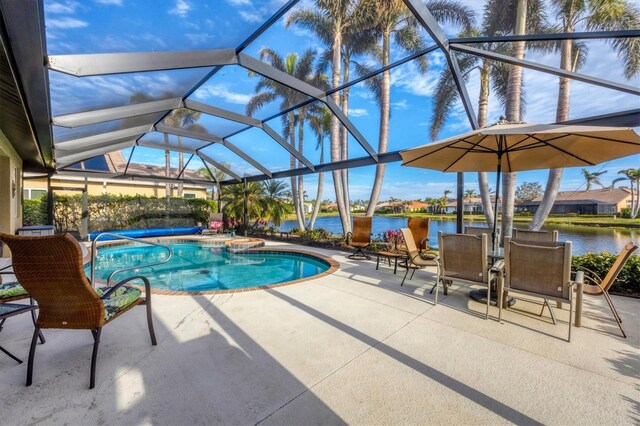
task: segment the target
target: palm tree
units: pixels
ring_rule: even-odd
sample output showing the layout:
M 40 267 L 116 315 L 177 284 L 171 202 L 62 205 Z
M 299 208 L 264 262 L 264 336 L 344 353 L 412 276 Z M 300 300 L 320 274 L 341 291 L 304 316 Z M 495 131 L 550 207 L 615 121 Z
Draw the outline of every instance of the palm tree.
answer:
M 219 182 L 225 179 L 226 175 L 224 172 L 216 168 L 212 168 L 214 169 L 213 176 L 210 172 L 210 168 L 204 167 L 198 168 L 198 172 L 202 175 L 207 179 L 215 182 L 215 185 L 212 189 L 211 199 L 214 200 L 216 199 L 216 194 L 214 193 L 214 187 L 217 192 L 217 194 L 221 194 L 221 187 Z M 230 168 L 229 164 L 223 161 L 222 165 L 228 168 Z
M 313 66 L 316 55 L 315 51 L 309 49 L 299 59 L 297 53 L 291 53 L 284 59 L 276 52 L 268 48 L 263 48 L 260 52 L 260 59 L 274 67 L 312 85 L 318 85 L 320 79 Z M 280 100 L 280 111 L 284 110 L 305 100 L 306 96 L 299 92 L 260 75 L 259 81 L 255 88 L 256 94 L 249 102 L 246 107 L 246 112 L 250 117 L 257 110 L 274 101 Z M 291 177 L 291 191 L 299 229 L 305 230 L 304 215 L 299 197 L 303 190 L 296 177 Z M 284 132 L 292 147 L 296 147 L 295 128 L 297 118 L 294 111 L 290 111 L 282 116 Z M 290 165 L 292 169 L 296 168 L 296 158 L 291 154 L 290 159 Z M 302 139 L 299 140 L 300 151 L 302 151 Z
M 244 199 L 245 193 L 243 184 L 224 186 L 222 193 L 222 199 L 225 203 L 224 212 L 228 217 L 234 218 L 240 220 L 244 218 Z M 263 186 L 258 182 L 248 182 L 246 194 L 248 202 L 248 210 L 247 214 L 249 218 L 262 218 L 267 208 L 267 204 L 263 190 Z
M 342 72 L 342 52 L 343 40 L 348 31 L 353 27 L 361 28 L 364 10 L 359 7 L 361 1 L 351 0 L 315 0 L 315 8 L 303 8 L 291 14 L 287 20 L 287 25 L 297 24 L 314 31 L 320 40 L 330 47 L 332 69 L 331 84 L 334 89 L 339 86 Z M 345 236 L 351 229 L 351 225 L 348 206 L 345 202 L 345 188 L 341 171 L 335 169 L 332 173 L 338 209 Z M 331 161 L 335 162 L 341 160 L 341 125 L 338 119 L 332 114 L 331 119 L 330 146 Z M 331 95 L 334 103 L 340 105 L 340 93 L 337 91 Z
M 324 164 L 324 142 L 326 137 L 330 134 L 331 124 L 331 111 L 326 107 L 320 108 L 310 115 L 309 120 L 309 124 L 312 130 L 315 134 L 317 138 L 316 150 L 320 149 L 320 156 L 319 163 Z M 309 229 L 314 229 L 316 219 L 322 204 L 321 199 L 323 194 L 324 174 L 325 173 L 321 172 L 318 175 L 318 179 L 317 192 L 313 210 L 309 223 Z
M 266 206 L 265 217 L 272 221 L 276 227 L 279 227 L 286 216 L 292 210 L 291 205 L 286 202 L 286 200 L 289 191 L 285 182 L 280 180 L 271 180 L 263 182 L 263 190 Z
M 631 168 L 629 169 L 620 170 L 618 173 L 624 175 L 624 177 L 618 178 L 612 181 L 612 188 L 618 181 L 629 180 L 630 182 L 631 197 L 630 214 L 631 218 L 635 219 L 640 211 L 640 168 L 636 169 Z
M 600 185 L 600 186 L 604 188 L 604 186 L 601 182 L 599 178 L 599 176 L 600 176 L 606 173 L 608 171 L 594 172 L 590 172 L 586 169 L 583 168 L 581 171 L 586 181 L 586 189 L 588 192 L 591 188 L 592 184 Z
M 377 19 L 376 28 L 381 41 L 381 67 L 387 66 L 390 62 L 392 35 L 396 45 L 403 50 L 412 53 L 424 49 L 427 43 L 420 34 L 420 26 L 415 17 L 401 0 L 364 0 L 372 3 Z M 438 22 L 447 22 L 462 26 L 467 29 L 471 28 L 473 21 L 473 11 L 460 3 L 456 1 L 429 0 L 426 5 Z M 380 124 L 379 129 L 378 154 L 387 152 L 390 114 L 390 71 L 386 70 L 382 74 L 379 83 Z M 379 197 L 386 169 L 386 164 L 377 164 L 376 172 L 366 215 L 372 216 Z M 426 56 L 421 56 L 418 61 L 420 72 L 425 73 L 428 65 Z
M 462 54 L 457 56 L 459 67 L 465 81 L 468 81 L 471 71 L 478 70 L 480 74 L 480 88 L 478 102 L 478 123 L 481 128 L 487 125 L 488 102 L 491 88 L 504 108 L 506 104 L 509 67 L 504 63 L 493 61 L 473 55 Z M 463 31 L 461 36 L 498 35 L 507 35 L 512 33 L 515 26 L 516 4 L 513 0 L 507 2 L 496 0 L 491 0 L 484 6 L 483 21 L 481 27 Z M 444 69 L 441 74 L 437 85 L 434 100 L 434 115 L 431 127 L 431 137 L 434 141 L 442 129 L 459 96 L 455 83 L 448 69 Z M 534 33 L 543 33 L 547 25 L 542 0 L 528 0 L 527 5 L 527 32 Z M 492 224 L 494 220 L 493 204 L 490 196 L 487 172 L 478 172 L 478 180 L 481 200 L 487 224 Z M 481 47 L 485 50 L 510 54 L 510 45 L 487 43 Z M 548 46 L 532 43 L 530 46 L 540 50 L 549 50 Z M 524 109 L 525 103 L 524 97 L 521 97 L 521 109 Z
M 478 195 L 474 189 L 468 189 L 464 191 L 464 197 L 466 200 L 471 210 L 471 203 L 472 199 Z
M 164 118 L 163 123 L 167 126 L 179 128 L 193 128 L 196 123 L 200 119 L 201 113 L 187 108 L 176 108 L 168 116 Z M 179 158 L 178 170 L 182 171 L 184 164 L 184 155 L 182 151 L 178 152 Z M 183 193 L 183 185 L 180 181 L 178 185 L 177 197 L 182 197 Z M 182 147 L 182 137 L 177 135 L 178 141 L 178 146 Z M 166 157 L 165 162 L 165 167 L 168 161 Z M 166 150 L 165 155 L 167 157 L 167 151 Z
M 624 0 L 551 0 L 558 18 L 563 23 L 561 31 L 567 33 L 574 32 L 578 26 L 583 25 L 589 31 L 618 30 L 640 27 L 640 11 L 631 2 Z M 563 173 L 563 169 L 550 169 L 543 198 L 529 227 L 534 230 L 540 229 L 547 217 L 556 199 Z M 619 57 L 624 63 L 624 75 L 629 80 L 640 71 L 640 43 L 638 39 L 630 38 L 628 39 L 610 39 L 609 41 L 617 52 Z M 560 67 L 565 70 L 576 71 L 586 60 L 587 51 L 584 46 L 570 40 L 563 40 L 560 47 L 561 57 Z M 556 121 L 561 122 L 569 119 L 570 99 L 570 79 L 560 76 Z

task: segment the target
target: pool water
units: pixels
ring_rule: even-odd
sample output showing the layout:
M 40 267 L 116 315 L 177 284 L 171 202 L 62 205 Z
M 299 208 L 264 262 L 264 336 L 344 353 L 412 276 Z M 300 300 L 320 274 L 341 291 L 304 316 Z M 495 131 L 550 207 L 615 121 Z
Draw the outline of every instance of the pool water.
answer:
M 173 256 L 169 262 L 161 265 L 136 269 L 118 273 L 112 279 L 112 284 L 133 275 L 143 275 L 149 278 L 152 288 L 161 290 L 184 291 L 202 291 L 235 289 L 269 285 L 311 277 L 329 269 L 329 263 L 310 255 L 291 252 L 249 252 L 233 253 L 224 246 L 197 242 L 166 244 L 173 249 Z M 105 281 L 114 270 L 133 266 L 159 262 L 167 258 L 167 250 L 160 247 L 144 245 L 118 245 L 101 247 L 98 251 L 95 272 L 97 281 Z M 87 266 L 87 274 L 91 273 Z

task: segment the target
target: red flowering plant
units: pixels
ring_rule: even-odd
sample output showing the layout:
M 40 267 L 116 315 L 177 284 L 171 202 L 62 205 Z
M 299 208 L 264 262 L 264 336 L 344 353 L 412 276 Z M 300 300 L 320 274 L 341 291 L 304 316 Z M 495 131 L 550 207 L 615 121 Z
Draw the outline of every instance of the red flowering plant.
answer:
M 384 242 L 388 245 L 389 249 L 393 250 L 397 250 L 398 246 L 404 244 L 404 238 L 400 230 L 393 230 L 389 229 L 382 233 L 382 238 Z

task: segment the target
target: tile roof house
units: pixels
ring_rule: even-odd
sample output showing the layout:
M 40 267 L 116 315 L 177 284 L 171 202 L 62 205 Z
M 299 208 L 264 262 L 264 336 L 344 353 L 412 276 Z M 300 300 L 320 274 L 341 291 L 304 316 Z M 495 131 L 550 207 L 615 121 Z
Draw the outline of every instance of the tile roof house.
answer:
M 571 213 L 580 214 L 615 214 L 620 213 L 621 209 L 630 207 L 631 199 L 631 190 L 626 188 L 605 188 L 585 191 L 565 191 L 559 192 L 550 214 L 567 214 Z M 519 204 L 515 207 L 519 211 L 527 211 L 535 213 L 541 202 L 542 197 L 538 197 L 531 201 Z

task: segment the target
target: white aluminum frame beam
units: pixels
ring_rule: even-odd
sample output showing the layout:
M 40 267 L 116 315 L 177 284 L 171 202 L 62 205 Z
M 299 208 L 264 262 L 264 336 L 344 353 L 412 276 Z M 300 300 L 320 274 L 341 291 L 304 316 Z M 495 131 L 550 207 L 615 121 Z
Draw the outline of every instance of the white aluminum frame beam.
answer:
M 522 59 L 518 59 L 510 56 L 488 51 L 459 44 L 450 44 L 451 49 L 462 52 L 514 65 L 520 66 L 534 70 L 591 84 L 614 90 L 636 95 L 640 95 L 640 88 L 622 84 L 612 81 L 586 75 L 553 67 Z
M 263 173 L 269 176 L 273 174 L 258 162 L 238 148 L 235 145 L 228 141 L 219 137 L 211 135 L 206 135 L 202 133 L 179 128 L 175 128 L 163 125 L 156 125 L 154 130 L 164 133 L 215 143 L 221 144 L 247 162 Z M 198 155 L 202 149 L 206 148 L 206 146 L 197 150 Z
M 60 127 L 72 128 L 120 119 L 128 118 L 152 113 L 168 111 L 181 107 L 182 103 L 182 98 L 170 98 L 168 99 L 145 102 L 122 106 L 61 115 L 52 118 L 52 124 Z
M 289 144 L 276 132 L 267 124 L 257 119 L 230 111 L 187 99 L 184 102 L 185 107 L 193 110 L 243 124 L 261 129 L 281 146 L 308 168 L 315 172 L 313 164 L 300 152 Z
M 122 142 L 94 149 L 71 153 L 62 155 L 56 158 L 56 168 L 63 168 L 81 161 L 87 160 L 93 157 L 128 148 L 135 146 L 135 140 L 130 140 L 128 141 Z
M 103 146 L 111 142 L 116 143 L 125 138 L 132 138 L 134 139 L 152 130 L 152 124 L 145 124 L 147 125 L 138 126 L 94 135 L 75 139 L 57 142 L 53 145 L 55 149 L 64 151 L 82 149 L 91 149 L 98 146 Z
M 150 141 L 137 140 L 137 146 L 142 147 L 151 148 L 165 151 L 180 152 L 190 154 L 196 154 L 196 149 L 181 147 L 170 145 L 164 145 L 166 144 Z
M 243 179 L 238 175 L 223 165 L 213 159 L 207 155 L 199 151 L 197 154 L 203 162 L 208 163 L 212 165 L 223 172 L 239 182 Z
M 237 60 L 235 49 L 217 49 L 209 50 L 158 52 L 106 53 L 100 54 L 56 55 L 47 56 L 47 65 L 50 69 L 79 77 L 165 70 L 207 67 L 236 64 Z

